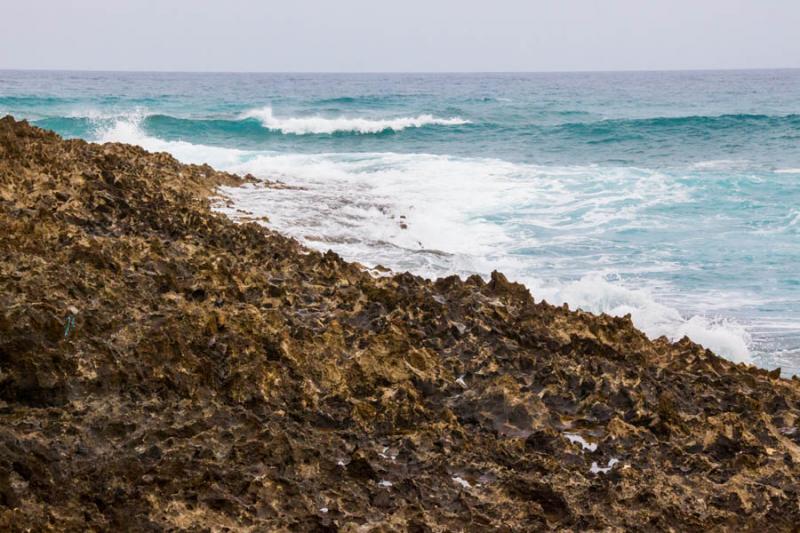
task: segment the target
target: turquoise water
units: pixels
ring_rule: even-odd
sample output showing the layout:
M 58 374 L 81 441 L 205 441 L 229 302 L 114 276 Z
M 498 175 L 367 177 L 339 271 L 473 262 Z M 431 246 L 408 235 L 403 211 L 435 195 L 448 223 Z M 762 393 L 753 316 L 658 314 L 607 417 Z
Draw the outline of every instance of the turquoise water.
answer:
M 252 187 L 228 192 L 241 210 L 270 216 L 270 225 L 320 249 L 332 248 L 349 259 L 427 275 L 487 273 L 495 267 L 528 284 L 536 297 L 597 312 L 631 313 L 635 323 L 651 336 L 690 337 L 729 358 L 800 374 L 800 70 L 761 71 L 629 73 L 389 75 L 96 73 L 0 71 L 0 114 L 10 113 L 67 136 L 99 141 L 123 141 L 170 152 L 183 161 L 200 162 L 297 186 L 281 190 Z

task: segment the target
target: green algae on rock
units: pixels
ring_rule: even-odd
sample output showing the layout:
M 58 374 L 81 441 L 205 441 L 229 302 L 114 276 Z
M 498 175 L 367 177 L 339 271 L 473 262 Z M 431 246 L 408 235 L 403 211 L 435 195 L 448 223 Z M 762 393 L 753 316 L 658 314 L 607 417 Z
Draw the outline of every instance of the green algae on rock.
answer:
M 626 319 L 595 315 L 535 301 L 526 288 L 494 272 L 488 282 L 479 277 L 426 280 L 406 273 L 377 277 L 331 252 L 320 254 L 253 222 L 238 224 L 210 210 L 209 198 L 218 186 L 242 184 L 245 179 L 122 144 L 99 145 L 61 138 L 8 117 L 0 120 L 0 526 L 12 530 L 189 530 L 394 531 L 591 529 L 678 530 L 795 529 L 800 522 L 800 381 L 724 360 L 690 341 L 649 340 Z

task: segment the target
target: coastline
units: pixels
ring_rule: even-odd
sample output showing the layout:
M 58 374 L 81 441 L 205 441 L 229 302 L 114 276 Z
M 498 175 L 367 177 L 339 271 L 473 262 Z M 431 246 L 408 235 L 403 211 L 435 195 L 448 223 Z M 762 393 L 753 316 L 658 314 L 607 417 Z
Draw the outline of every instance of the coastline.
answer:
M 0 109 L 67 138 L 135 144 L 153 152 L 167 151 L 182 163 L 209 164 L 218 170 L 282 181 L 300 189 L 285 191 L 240 186 L 227 192 L 239 208 L 269 217 L 269 227 L 324 253 L 329 248 L 347 260 L 427 277 L 483 275 L 496 269 L 550 303 L 619 316 L 630 313 L 635 326 L 651 337 L 688 338 L 727 358 L 800 375 L 800 327 L 795 310 L 800 294 L 793 265 L 799 262 L 796 174 L 800 153 L 790 139 L 796 128 L 797 73 L 573 75 L 526 75 L 510 80 L 488 76 L 341 76 L 335 84 L 327 77 L 278 75 L 89 74 L 45 72 L 7 75 Z M 620 86 L 632 90 L 631 98 L 618 99 Z M 469 124 L 438 124 L 449 117 Z M 229 95 L 223 105 L 216 96 Z
M 322 254 L 254 223 L 238 224 L 210 210 L 209 198 L 219 186 L 242 184 L 244 179 L 126 145 L 68 141 L 8 117 L 0 121 L 0 239 L 3 311 L 0 323 L 0 390 L 4 459 L 0 464 L 1 523 L 8 527 L 100 528 L 195 527 L 334 529 L 519 528 L 735 528 L 763 525 L 785 530 L 800 522 L 800 381 L 718 357 L 688 340 L 649 339 L 627 319 L 593 315 L 535 301 L 526 288 L 495 272 L 488 283 L 479 278 L 426 280 L 406 273 L 377 278 L 331 252 Z

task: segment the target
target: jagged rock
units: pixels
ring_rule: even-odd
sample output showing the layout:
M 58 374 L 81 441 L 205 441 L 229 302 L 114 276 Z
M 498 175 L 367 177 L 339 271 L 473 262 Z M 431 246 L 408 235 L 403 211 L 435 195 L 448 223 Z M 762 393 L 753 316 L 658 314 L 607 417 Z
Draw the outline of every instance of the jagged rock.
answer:
M 6 530 L 290 530 L 294 531 L 591 530 L 793 530 L 800 522 L 800 381 L 724 360 L 690 341 L 649 340 L 625 317 L 598 316 L 534 301 L 527 289 L 494 272 L 488 283 L 478 276 L 430 281 L 408 274 L 374 277 L 364 267 L 312 251 L 253 222 L 238 224 L 209 210 L 216 187 L 252 181 L 125 145 L 68 141 L 8 117 L 0 121 L 0 527 Z

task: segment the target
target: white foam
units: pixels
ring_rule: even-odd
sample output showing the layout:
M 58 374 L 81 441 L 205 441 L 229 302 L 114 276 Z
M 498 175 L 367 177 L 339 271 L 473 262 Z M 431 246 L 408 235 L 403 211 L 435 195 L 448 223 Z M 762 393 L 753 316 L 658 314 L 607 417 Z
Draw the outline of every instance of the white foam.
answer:
M 752 163 L 748 160 L 744 159 L 720 159 L 718 160 L 713 160 L 701 161 L 693 164 L 692 167 L 699 170 L 738 170 L 746 168 Z
M 729 319 L 696 315 L 686 318 L 676 309 L 659 303 L 651 292 L 644 288 L 636 289 L 609 282 L 603 275 L 589 274 L 576 281 L 539 288 L 539 293 L 552 303 L 566 302 L 573 307 L 596 313 L 604 313 L 615 316 L 630 314 L 634 324 L 651 338 L 665 336 L 673 340 L 677 340 L 685 336 L 721 355 L 737 362 L 751 362 L 751 354 L 748 346 L 750 339 L 746 329 Z
M 208 163 L 222 170 L 246 173 L 300 187 L 291 189 L 266 189 L 255 185 L 225 190 L 239 208 L 270 220 L 270 226 L 321 250 L 333 249 L 347 259 L 427 276 L 484 274 L 496 268 L 528 286 L 536 298 L 593 312 L 620 316 L 630 313 L 634 324 L 652 338 L 665 335 L 674 341 L 686 335 L 721 355 L 737 361 L 750 361 L 748 331 L 733 321 L 698 314 L 685 316 L 646 286 L 628 286 L 614 274 L 620 269 L 631 272 L 678 267 L 648 261 L 642 266 L 631 265 L 627 254 L 603 255 L 608 243 L 601 240 L 593 261 L 574 267 L 575 258 L 552 253 L 553 245 L 587 247 L 607 228 L 618 230 L 659 222 L 642 220 L 644 210 L 655 205 L 686 201 L 693 192 L 680 182 L 646 169 L 520 165 L 496 159 L 462 158 L 425 154 L 368 153 L 352 154 L 277 154 L 197 145 L 183 141 L 166 141 L 146 135 L 141 128 L 142 114 L 133 114 L 98 130 L 98 140 L 129 142 L 153 151 L 167 151 L 186 163 Z M 540 279 L 533 272 L 557 272 L 560 279 Z M 235 218 L 235 209 L 219 208 Z
M 782 168 L 774 170 L 774 173 L 781 174 L 800 174 L 800 168 Z
M 729 319 L 721 318 L 710 319 L 702 316 L 694 316 L 678 326 L 672 336 L 673 338 L 684 335 L 696 342 L 736 362 L 751 362 L 749 346 L 750 336 L 744 327 Z
M 441 125 L 448 126 L 469 124 L 469 121 L 457 117 L 447 118 L 438 118 L 428 114 L 423 114 L 413 117 L 402 117 L 381 119 L 354 117 L 335 117 L 309 116 L 280 118 L 275 116 L 271 107 L 267 106 L 261 108 L 250 110 L 242 114 L 241 118 L 253 118 L 259 120 L 265 128 L 289 134 L 303 135 L 308 134 L 330 134 L 338 132 L 351 132 L 363 134 L 373 134 L 389 130 L 400 131 L 409 128 L 416 128 L 428 125 Z

